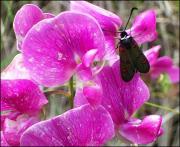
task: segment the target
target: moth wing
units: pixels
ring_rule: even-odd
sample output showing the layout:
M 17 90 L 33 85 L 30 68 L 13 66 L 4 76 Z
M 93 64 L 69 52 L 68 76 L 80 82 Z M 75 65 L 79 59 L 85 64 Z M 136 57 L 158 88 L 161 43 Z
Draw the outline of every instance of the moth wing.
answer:
M 150 68 L 150 66 L 149 62 L 145 56 L 142 51 L 134 40 L 133 41 L 132 46 L 130 50 L 130 57 L 133 61 L 133 63 L 136 69 L 141 73 L 145 73 L 149 72 Z
M 119 51 L 120 55 L 120 70 L 122 79 L 126 82 L 130 81 L 133 77 L 135 73 L 135 68 L 131 59 L 127 51 L 123 49 L 121 49 L 120 53 Z

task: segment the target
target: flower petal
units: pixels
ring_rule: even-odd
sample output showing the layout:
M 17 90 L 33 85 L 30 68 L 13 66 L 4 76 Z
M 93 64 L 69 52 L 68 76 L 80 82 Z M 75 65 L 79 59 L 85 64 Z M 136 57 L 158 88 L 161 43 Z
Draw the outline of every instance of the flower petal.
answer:
M 5 119 L 5 123 L 4 123 L 5 125 L 3 131 L 4 136 L 9 145 L 13 146 L 17 146 L 20 145 L 20 138 L 22 134 L 27 128 L 36 123 L 39 121 L 36 117 L 30 117 L 23 115 L 21 115 L 17 117 L 16 121 L 8 119 L 8 118 Z
M 111 67 L 107 67 L 109 66 L 104 67 L 102 71 L 100 72 L 98 76 L 101 83 L 103 93 L 102 100 L 102 104 L 109 112 L 110 113 L 115 124 L 119 125 L 120 124 L 130 117 L 143 103 L 149 99 L 149 92 L 148 88 L 144 82 L 143 82 L 138 74 L 135 74 L 133 79 L 129 82 L 124 82 L 121 78 L 120 70 L 119 65 L 119 61 L 118 61 Z
M 83 57 L 82 59 L 82 63 L 83 63 L 85 67 L 90 67 L 90 66 L 93 62 L 94 59 L 97 54 L 98 50 L 97 49 L 94 49 L 87 51 Z
M 162 46 L 159 45 L 155 46 L 145 51 L 144 53 L 148 60 L 151 66 L 155 63 L 158 58 L 159 54 L 159 51 L 161 47 Z
M 97 49 L 98 53 L 97 57 L 102 58 L 104 51 L 104 37 L 99 25 L 98 24 L 95 19 L 87 15 L 74 12 L 64 12 L 59 15 L 51 19 L 47 19 L 40 22 L 33 27 L 27 34 L 23 44 L 23 54 L 25 59 L 25 64 L 34 78 L 36 80 L 40 83 L 46 86 L 53 86 L 63 84 L 68 81 L 74 72 L 76 64 L 74 54 L 75 53 L 79 56 L 80 60 L 87 51 L 93 49 Z
M 18 43 L 18 50 L 21 50 L 21 47 L 23 39 L 24 38 L 26 34 L 32 26 L 43 19 L 43 13 L 39 7 L 35 5 L 31 4 L 27 4 L 25 5 L 17 12 L 15 16 L 13 25 L 16 36 Z
M 77 89 L 76 90 L 76 91 L 74 99 L 74 107 L 79 107 L 85 104 L 88 104 L 89 103 L 87 99 L 87 97 L 85 97 L 84 93 L 83 95 L 83 89 L 79 88 Z
M 124 138 L 132 142 L 132 143 L 141 144 L 147 144 L 152 142 L 156 140 L 155 139 L 161 135 L 163 130 L 162 129 L 161 127 L 162 123 L 162 117 L 157 115 L 149 115 L 151 116 L 146 116 L 142 121 L 138 119 L 130 120 L 130 121 L 126 123 L 121 125 L 119 132 Z
M 43 19 L 43 13 L 41 9 L 37 6 L 32 4 L 27 4 L 23 6 L 17 13 L 14 19 L 14 29 L 15 33 L 24 37 L 28 31 L 32 26 L 38 22 Z
M 173 64 L 172 58 L 171 58 L 168 56 L 165 56 L 158 58 L 156 62 L 153 66 L 154 67 L 164 68 L 165 69 L 171 67 Z
M 173 62 L 171 58 L 167 56 L 163 56 L 163 57 L 158 58 L 155 63 L 151 66 L 151 74 L 152 78 L 156 78 L 162 73 L 167 73 L 172 68 L 173 64 Z
M 104 33 L 105 35 L 105 48 L 106 52 L 104 58 L 104 60 L 108 60 L 109 63 L 112 64 L 119 59 L 119 56 L 117 56 L 116 48 L 115 43 L 116 45 L 115 40 L 115 35 L 108 35 Z
M 162 73 L 167 73 L 169 76 L 172 83 L 180 82 L 179 81 L 179 67 L 174 66 L 173 63 L 173 59 L 168 56 L 163 56 L 158 58 L 159 54 L 160 45 L 156 46 L 146 51 L 145 50 L 145 54 L 151 66 L 151 72 L 150 70 L 151 76 L 152 78 L 156 78 Z
M 70 6 L 70 10 L 74 11 L 83 12 L 81 13 L 86 13 L 92 16 L 98 21 L 101 26 L 101 28 L 102 28 L 108 31 L 110 28 L 110 30 L 114 28 L 116 28 L 116 26 L 120 27 L 122 23 L 122 19 L 121 21 L 120 17 L 113 13 L 109 11 L 94 5 L 88 2 L 84 1 L 71 1 Z
M 7 118 L 12 120 L 16 120 L 17 117 L 23 113 L 17 111 L 13 108 L 9 106 L 10 107 L 6 109 L 6 110 L 1 107 L 1 130 L 3 130 L 4 126 L 4 122 L 6 119 Z M 3 103 L 5 102 L 1 102 L 1 105 L 5 104 Z
M 81 64 L 77 65 L 76 69 L 78 78 L 80 79 L 78 80 L 87 81 L 93 78 L 93 74 L 91 68 L 90 67 L 86 67 L 83 63 L 79 63 Z
M 155 10 L 148 10 L 140 14 L 135 18 L 131 29 L 127 30 L 127 32 L 131 34 L 131 35 L 136 41 L 139 45 L 144 43 L 147 42 L 153 41 L 157 38 L 156 25 L 156 15 Z
M 84 86 L 83 89 L 83 93 L 86 98 L 87 98 L 88 102 L 92 105 L 96 105 L 101 103 L 102 97 L 102 90 L 100 86 L 98 85 L 92 85 L 88 86 Z
M 167 70 L 167 72 L 169 76 L 172 83 L 176 83 L 179 82 L 180 78 L 180 68 L 176 66 L 173 66 Z
M 109 114 L 102 106 L 96 107 L 92 107 L 89 105 L 83 105 L 83 106 L 70 110 L 63 114 L 54 118 L 36 124 L 31 127 L 25 131 L 21 139 L 21 145 L 24 146 L 63 146 L 96 146 L 104 144 L 107 141 L 113 137 L 114 133 L 114 128 L 112 120 Z
M 5 138 L 4 139 L 3 131 L 1 131 L 1 146 L 10 146 L 7 142 Z
M 6 103 L 9 107 L 11 107 L 16 110 L 22 113 L 35 114 L 37 114 L 42 107 L 43 105 L 47 103 L 47 99 L 46 98 L 40 90 L 38 86 L 31 81 L 29 80 L 1 80 L 1 99 L 2 103 Z
M 82 63 L 78 64 L 76 68 L 77 76 L 78 76 L 80 80 L 85 81 L 87 81 L 93 78 L 93 74 L 94 76 L 96 72 L 100 70 L 101 70 L 101 69 L 103 65 L 99 67 L 100 66 L 93 67 L 93 62 L 98 60 L 96 60 L 96 56 L 98 52 L 98 50 L 97 49 L 93 49 L 88 51 L 87 51 L 82 58 Z
M 23 59 L 22 54 L 17 54 L 19 55 L 16 55 L 12 61 L 4 71 L 3 69 L 3 72 L 1 74 L 1 79 L 28 79 L 30 80 L 31 78 L 28 71 L 25 67 L 23 61 Z
M 17 41 L 17 48 L 20 52 L 21 51 L 22 45 L 23 40 L 28 31 L 32 28 L 32 26 L 39 22 L 40 21 L 47 18 L 51 18 L 55 16 L 54 15 L 50 13 L 43 13 L 41 9 L 37 6 L 33 4 L 26 4 L 21 7 L 21 8 L 16 14 L 14 19 L 13 26 Z

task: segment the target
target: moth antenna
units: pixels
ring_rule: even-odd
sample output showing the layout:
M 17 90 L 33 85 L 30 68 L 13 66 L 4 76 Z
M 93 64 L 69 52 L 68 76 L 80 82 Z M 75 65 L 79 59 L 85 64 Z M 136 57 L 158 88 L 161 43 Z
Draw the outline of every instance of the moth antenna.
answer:
M 125 27 L 123 31 L 125 31 L 129 22 L 130 19 L 134 10 L 138 10 L 139 9 L 135 7 L 134 6 L 131 10 L 128 20 Z

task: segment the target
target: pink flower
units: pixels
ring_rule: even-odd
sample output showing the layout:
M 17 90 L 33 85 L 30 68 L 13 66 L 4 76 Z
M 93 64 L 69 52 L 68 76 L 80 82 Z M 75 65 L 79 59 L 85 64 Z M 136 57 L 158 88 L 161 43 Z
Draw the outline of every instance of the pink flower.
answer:
M 35 123 L 39 121 L 39 112 L 43 105 L 47 103 L 47 100 L 43 94 L 39 89 L 39 88 L 36 84 L 29 80 L 24 79 L 12 80 L 4 80 L 4 78 L 1 82 L 1 127 L 4 138 L 9 145 L 19 145 L 20 138 L 23 132 L 30 126 Z
M 91 81 L 89 84 L 91 84 L 87 90 L 88 83 L 85 83 L 86 87 L 77 90 L 74 102 L 75 107 L 78 107 L 87 103 L 89 103 L 92 105 L 96 104 L 97 105 L 101 105 L 110 113 L 114 123 L 120 135 L 124 137 L 131 142 L 139 144 L 145 144 L 149 143 L 153 141 L 160 135 L 162 131 L 161 127 L 162 120 L 161 116 L 154 115 L 152 116 L 147 116 L 148 119 L 143 119 L 141 122 L 140 120 L 136 121 L 132 120 L 132 116 L 136 110 L 138 110 L 149 98 L 149 92 L 148 88 L 145 84 L 137 73 L 131 81 L 127 83 L 122 80 L 119 69 L 119 60 L 111 66 L 105 66 L 102 70 L 97 76 L 95 80 L 94 87 Z M 102 88 L 98 95 L 97 92 L 91 93 L 91 91 L 96 91 L 94 88 L 98 86 Z M 128 133 L 126 133 L 126 130 L 132 130 L 131 135 L 133 136 L 128 138 Z M 145 133 L 149 134 L 149 137 L 145 138 Z M 138 132 L 138 136 L 137 133 L 135 133 Z
M 83 1 L 71 1 L 70 8 L 71 11 L 75 11 L 88 14 L 94 17 L 99 23 L 102 29 L 105 36 L 105 48 L 106 52 L 105 59 L 110 60 L 110 62 L 112 62 L 111 60 L 115 60 L 116 56 L 115 45 L 115 36 L 117 37 L 117 33 L 115 33 L 121 26 L 122 25 L 122 21 L 120 17 L 116 15 L 111 12 L 106 10 L 87 2 Z M 157 37 L 156 26 L 156 15 L 154 10 L 148 10 L 136 16 L 133 22 L 131 29 L 128 29 L 127 32 L 128 33 L 134 38 L 136 42 L 140 45 L 146 42 L 154 41 Z
M 113 122 L 108 112 L 101 106 L 93 107 L 88 104 L 68 111 L 63 114 L 48 120 L 44 121 L 42 121 L 30 127 L 26 130 L 22 136 L 21 141 L 21 145 L 24 146 L 97 146 L 102 145 L 112 138 L 114 135 L 114 129 Z
M 173 64 L 173 59 L 168 56 L 157 57 L 159 56 L 160 45 L 156 46 L 146 51 L 145 54 L 147 57 L 149 61 L 151 68 L 150 73 L 152 78 L 154 79 L 158 77 L 161 73 L 166 73 L 168 74 L 170 79 L 172 83 L 176 83 L 179 82 L 179 67 L 178 67 Z
M 45 86 L 53 86 L 63 84 L 68 81 L 77 68 L 77 70 L 81 69 L 78 64 L 85 60 L 99 60 L 103 57 L 104 53 L 104 37 L 99 25 L 96 20 L 92 17 L 88 15 L 75 12 L 66 11 L 62 13 L 55 17 L 50 19 L 46 19 L 41 21 L 32 27 L 28 32 L 23 42 L 22 48 L 22 52 L 24 59 L 24 63 L 26 67 L 29 71 L 33 79 L 39 83 Z M 84 66 L 87 67 L 87 65 Z
M 25 4 L 16 14 L 14 20 L 13 26 L 15 33 L 17 41 L 17 48 L 20 52 L 22 49 L 22 43 L 24 39 L 25 36 L 30 29 L 37 23 L 42 20 L 47 18 L 51 18 L 55 16 L 49 13 L 43 13 L 41 9 L 37 6 L 32 4 Z

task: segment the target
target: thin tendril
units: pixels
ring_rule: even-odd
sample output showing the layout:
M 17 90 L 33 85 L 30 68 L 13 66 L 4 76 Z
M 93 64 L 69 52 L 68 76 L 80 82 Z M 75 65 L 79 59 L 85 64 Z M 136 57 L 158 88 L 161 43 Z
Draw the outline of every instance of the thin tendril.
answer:
M 174 112 L 172 113 L 180 114 L 179 112 L 175 110 L 168 107 L 163 106 L 152 103 L 148 102 L 145 102 L 146 105 L 156 107 L 164 110 Z

